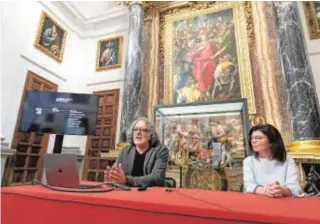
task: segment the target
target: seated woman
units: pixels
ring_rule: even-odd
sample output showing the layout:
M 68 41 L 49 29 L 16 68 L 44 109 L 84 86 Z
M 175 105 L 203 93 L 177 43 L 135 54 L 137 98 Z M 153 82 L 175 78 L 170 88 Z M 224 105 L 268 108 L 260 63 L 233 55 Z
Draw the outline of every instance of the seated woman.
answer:
M 282 138 L 278 130 L 273 126 L 269 124 L 264 125 L 259 125 L 252 127 L 249 133 L 249 146 L 253 156 L 246 157 L 243 162 L 244 184 L 244 191 L 250 193 L 265 195 L 271 197 L 282 197 L 297 196 L 301 194 L 302 192 L 299 182 L 298 173 L 295 162 L 292 158 L 287 157 L 286 152 Z

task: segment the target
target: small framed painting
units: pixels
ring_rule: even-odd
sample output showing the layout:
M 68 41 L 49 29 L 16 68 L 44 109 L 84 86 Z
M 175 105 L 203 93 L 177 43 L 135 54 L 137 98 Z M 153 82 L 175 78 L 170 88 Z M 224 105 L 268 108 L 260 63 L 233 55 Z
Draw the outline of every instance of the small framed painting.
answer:
M 118 36 L 116 37 L 100 40 L 98 43 L 97 49 L 96 64 L 96 71 L 100 71 L 112 69 L 116 68 L 120 68 L 122 64 L 122 50 L 123 38 L 122 36 Z
M 43 11 L 41 15 L 40 22 L 38 29 L 34 46 L 41 51 L 58 62 L 61 63 L 63 59 L 64 48 L 67 35 L 67 31 L 64 29 L 53 19 L 45 12 Z
M 305 16 L 309 34 L 310 39 L 319 39 L 320 37 L 320 1 L 304 1 L 306 2 L 302 2 L 304 9 Z

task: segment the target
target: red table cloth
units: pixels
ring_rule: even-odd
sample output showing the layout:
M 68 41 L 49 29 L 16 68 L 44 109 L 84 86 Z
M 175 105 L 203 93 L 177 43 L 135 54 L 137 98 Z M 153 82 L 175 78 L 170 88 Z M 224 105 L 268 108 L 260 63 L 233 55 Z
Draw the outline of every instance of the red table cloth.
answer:
M 60 192 L 45 188 L 39 185 L 31 185 L 29 186 L 3 187 L 1 194 L 2 224 L 52 224 L 63 223 L 74 224 L 122 223 L 138 224 L 147 223 L 183 224 L 233 223 L 315 223 L 320 223 L 320 198 L 270 198 L 258 195 L 239 193 L 177 188 L 170 192 L 163 188 L 149 188 L 142 192 L 134 188 L 130 191 L 117 190 L 103 193 L 76 193 Z

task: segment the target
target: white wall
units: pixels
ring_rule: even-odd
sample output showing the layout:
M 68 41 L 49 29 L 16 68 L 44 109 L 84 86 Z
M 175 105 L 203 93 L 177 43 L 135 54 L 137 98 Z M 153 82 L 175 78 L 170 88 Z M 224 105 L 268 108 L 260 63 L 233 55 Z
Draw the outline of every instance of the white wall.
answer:
M 77 80 L 73 82 L 73 88 L 72 92 L 92 93 L 96 91 L 105 90 L 120 89 L 119 107 L 116 138 L 116 142 L 119 142 L 120 134 L 120 122 L 122 102 L 122 93 L 125 70 L 124 62 L 125 58 L 127 39 L 127 33 L 113 33 L 112 35 L 108 35 L 97 38 L 88 39 L 82 40 L 81 45 L 81 53 L 79 61 L 75 62 L 74 66 L 81 70 L 78 72 L 72 72 L 73 76 L 70 80 Z M 122 56 L 123 65 L 119 68 L 110 70 L 95 72 L 96 57 L 96 53 L 98 41 L 107 38 L 113 37 L 115 36 L 124 36 L 124 47 Z M 84 155 L 85 146 L 86 142 L 86 137 L 72 136 L 64 136 L 64 146 L 70 147 L 74 147 L 76 142 L 77 142 L 81 149 Z M 68 87 L 72 87 L 69 84 Z
M 308 32 L 307 25 L 304 13 L 302 2 L 298 2 L 298 5 L 303 28 L 305 36 L 307 48 L 312 69 L 316 88 L 317 90 L 317 94 L 319 102 L 320 104 L 320 38 L 318 39 L 310 40 Z
M 2 77 L 2 29 L 3 25 L 1 24 L 3 24 L 2 15 L 3 15 L 2 10 L 2 2 L 0 2 L 0 85 L 1 83 Z M 0 110 L 0 125 L 1 125 L 2 117 L 2 110 Z M 1 140 L 3 136 L 2 131 L 2 126 L 1 127 L 0 134 Z M 1 92 L 0 90 L 0 98 L 2 102 L 2 91 Z M 1 91 L 2 90 L 2 86 L 3 85 L 1 85 Z M 0 108 L 1 106 L 1 101 L 0 103 Z
M 5 141 L 11 144 L 22 94 L 27 72 L 29 70 L 59 85 L 58 91 L 63 92 L 90 93 L 94 91 L 113 89 L 120 88 L 120 93 L 122 92 L 124 69 L 124 62 L 122 68 L 100 72 L 95 72 L 95 64 L 97 41 L 109 37 L 120 35 L 124 35 L 124 43 L 123 48 L 126 49 L 126 41 L 127 33 L 115 33 L 93 39 L 83 39 L 71 29 L 65 17 L 60 12 L 55 12 L 54 15 L 44 9 L 41 3 L 28 1 L 30 2 L 2 2 L 2 11 L 0 19 L 1 23 L 1 44 L 2 46 L 1 53 L 1 135 L 5 137 Z M 47 11 L 62 27 L 68 31 L 62 64 L 57 62 L 34 47 L 34 42 L 42 10 Z M 66 136 L 64 139 L 64 146 L 71 147 L 79 147 L 84 155 L 86 141 L 86 137 L 80 136 Z M 48 153 L 52 152 L 54 143 L 54 135 L 51 135 L 49 144 Z M 116 142 L 120 139 L 118 130 Z M 120 111 L 122 102 L 120 98 L 119 107 Z M 123 62 L 125 59 L 125 51 L 123 54 Z M 118 127 L 120 123 L 120 115 L 119 113 Z
M 7 142 L 11 144 L 22 94 L 23 89 L 26 77 L 27 71 L 30 70 L 51 81 L 57 84 L 63 89 L 69 79 L 66 64 L 71 62 L 72 58 L 68 49 L 65 50 L 65 59 L 64 63 L 59 64 L 33 47 L 33 46 L 42 8 L 35 2 L 3 2 L 2 9 L 1 27 L 2 31 L 2 49 L 1 86 L 1 134 L 5 137 Z M 67 42 L 72 42 L 74 36 L 72 34 L 67 37 Z
M 120 123 L 122 103 L 122 93 L 124 81 L 125 70 L 126 48 L 128 41 L 128 32 L 118 32 L 120 33 L 115 33 L 104 36 L 103 37 L 95 38 L 88 42 L 86 46 L 87 47 L 86 51 L 94 52 L 96 53 L 98 41 L 103 39 L 112 37 L 117 36 L 123 36 L 123 43 L 122 62 L 122 66 L 119 68 L 110 70 L 95 72 L 91 75 L 86 77 L 85 79 L 87 91 L 92 92 L 102 90 L 120 89 L 119 103 L 117 127 L 116 138 L 116 143 L 119 142 L 120 136 Z M 94 71 L 95 69 L 95 64 L 96 56 L 94 57 L 87 55 L 86 61 L 90 64 L 89 70 Z

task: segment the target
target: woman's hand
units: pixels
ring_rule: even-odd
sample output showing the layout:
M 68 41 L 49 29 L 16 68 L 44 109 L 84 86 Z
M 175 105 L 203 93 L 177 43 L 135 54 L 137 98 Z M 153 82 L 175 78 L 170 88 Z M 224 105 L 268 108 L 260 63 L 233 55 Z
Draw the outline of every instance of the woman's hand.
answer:
M 275 194 L 273 190 L 273 185 L 271 184 L 269 184 L 265 186 L 265 195 L 269 197 L 275 197 Z
M 273 193 L 270 188 L 271 185 L 269 184 L 270 185 L 262 186 L 258 186 L 255 191 L 256 194 L 264 195 L 270 197 L 274 197 Z
M 291 196 L 291 191 L 287 187 L 280 185 L 281 184 L 277 181 L 273 183 L 266 186 L 266 195 L 270 197 L 277 197 L 275 198 Z
M 279 183 L 275 183 L 270 186 L 270 187 L 272 194 L 273 192 L 274 197 L 282 197 L 284 196 L 284 192 L 283 185 L 282 187 Z

